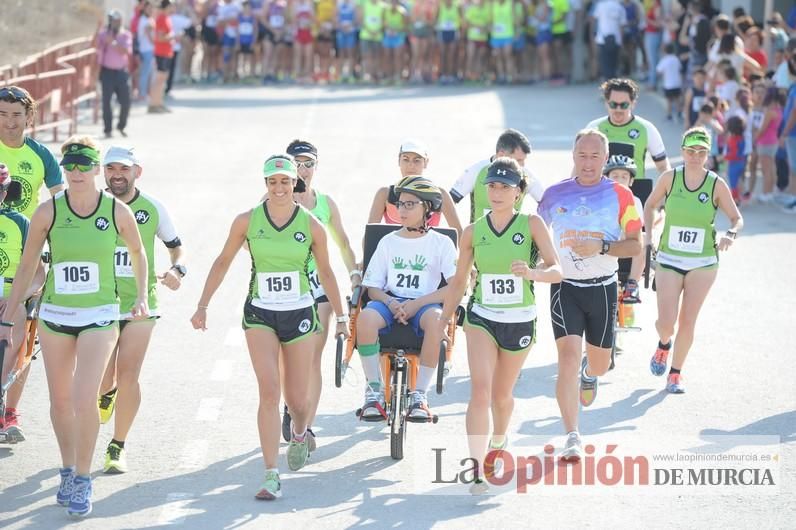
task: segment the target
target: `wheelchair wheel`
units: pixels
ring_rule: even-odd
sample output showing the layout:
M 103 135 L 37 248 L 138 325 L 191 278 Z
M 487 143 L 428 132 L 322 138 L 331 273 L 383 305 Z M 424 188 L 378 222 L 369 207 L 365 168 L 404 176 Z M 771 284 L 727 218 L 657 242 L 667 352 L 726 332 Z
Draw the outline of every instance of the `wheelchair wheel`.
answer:
M 5 381 L 0 378 L 0 418 L 5 418 Z M 8 344 L 5 340 L 0 342 L 0 374 L 2 373 L 2 369 L 4 362 L 5 352 Z M 4 433 L 1 437 L 5 437 Z
M 440 345 L 440 349 L 437 368 L 436 389 L 436 394 L 442 394 L 444 389 L 445 365 L 447 361 L 447 340 L 443 340 Z
M 650 282 L 651 271 L 652 251 L 652 245 L 647 245 L 645 252 L 645 262 L 643 274 L 644 280 L 644 288 L 649 290 Z
M 342 380 L 344 376 L 345 367 L 343 365 L 343 335 L 339 334 L 337 337 L 336 349 L 335 364 L 335 386 L 339 389 L 342 385 Z
M 390 429 L 391 457 L 396 460 L 403 460 L 403 455 L 404 443 L 406 436 L 405 408 L 407 380 L 406 382 L 407 366 L 406 362 L 401 361 L 395 365 L 393 380 L 393 389 L 390 407 Z

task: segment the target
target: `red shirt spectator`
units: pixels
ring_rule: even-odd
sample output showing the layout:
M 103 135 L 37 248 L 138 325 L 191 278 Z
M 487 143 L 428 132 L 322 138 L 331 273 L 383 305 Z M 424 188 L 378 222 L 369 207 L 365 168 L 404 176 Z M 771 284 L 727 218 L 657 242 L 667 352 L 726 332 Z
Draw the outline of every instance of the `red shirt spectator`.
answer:
M 155 26 L 155 51 L 154 49 L 155 56 L 169 58 L 173 57 L 174 53 L 172 44 L 173 40 L 172 36 L 173 32 L 172 24 L 169 16 L 165 13 L 161 13 L 157 15 Z

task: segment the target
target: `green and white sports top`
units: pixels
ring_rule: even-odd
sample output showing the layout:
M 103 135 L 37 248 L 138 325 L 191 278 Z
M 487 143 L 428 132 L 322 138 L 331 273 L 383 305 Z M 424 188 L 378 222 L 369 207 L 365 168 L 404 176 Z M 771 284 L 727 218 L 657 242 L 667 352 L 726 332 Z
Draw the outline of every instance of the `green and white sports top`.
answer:
M 689 190 L 685 182 L 684 167 L 680 166 L 674 169 L 672 187 L 665 200 L 664 207 L 666 213 L 664 226 L 657 255 L 657 262 L 685 270 L 709 266 L 718 263 L 714 223 L 717 209 L 715 202 L 715 188 L 718 176 L 715 172 L 708 171 L 701 185 L 696 190 Z
M 308 277 L 309 264 L 312 257 L 311 249 L 312 239 L 310 220 L 311 212 L 297 204 L 289 221 L 283 227 L 275 227 L 268 214 L 265 201 L 252 210 L 246 235 L 252 261 L 252 270 L 248 298 L 252 305 L 265 309 L 283 311 L 298 309 L 313 305 L 314 299 L 311 293 Z
M 86 217 L 81 217 L 71 209 L 67 191 L 62 191 L 52 199 L 54 210 L 53 221 L 47 236 L 51 254 L 51 265 L 45 283 L 39 315 L 42 320 L 68 326 L 82 326 L 119 320 L 119 300 L 114 269 L 114 256 L 118 234 L 114 216 L 115 198 L 104 192 L 100 192 L 96 209 Z
M 148 303 L 150 316 L 160 316 L 156 291 L 157 281 L 155 266 L 155 254 L 154 250 L 156 237 L 164 242 L 166 246 L 172 248 L 180 244 L 177 234 L 169 214 L 160 202 L 137 189 L 135 196 L 128 204 L 133 212 L 148 261 L 147 281 Z M 118 237 L 114 257 L 115 270 L 118 292 L 121 305 L 122 319 L 131 319 L 130 310 L 136 299 L 137 294 L 136 285 L 128 249 L 123 240 Z
M 502 232 L 498 233 L 493 227 L 490 213 L 482 217 L 474 223 L 473 240 L 474 261 L 477 272 L 476 285 L 470 300 L 470 310 L 482 317 L 497 322 L 512 323 L 532 321 L 536 318 L 535 300 L 533 282 L 518 277 L 511 273 L 511 263 L 516 260 L 525 261 L 532 269 L 536 264 L 538 252 L 529 229 L 529 215 L 517 213 Z

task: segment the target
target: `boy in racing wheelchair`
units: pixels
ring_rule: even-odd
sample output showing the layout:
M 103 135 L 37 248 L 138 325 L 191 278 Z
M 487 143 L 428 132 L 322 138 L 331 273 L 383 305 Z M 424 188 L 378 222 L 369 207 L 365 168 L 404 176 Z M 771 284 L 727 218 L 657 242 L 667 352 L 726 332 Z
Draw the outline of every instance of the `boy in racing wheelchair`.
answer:
M 417 176 L 403 178 L 396 188 L 398 196 L 397 206 L 402 228 L 383 237 L 370 260 L 362 282 L 370 300 L 357 317 L 356 328 L 357 345 L 367 382 L 364 404 L 360 413 L 360 419 L 375 421 L 387 417 L 380 357 L 381 348 L 379 337 L 389 334 L 397 323 L 410 326 L 416 335 L 423 338 L 416 387 L 410 392 L 409 417 L 412 421 L 430 421 L 432 416 L 429 410 L 426 395 L 435 375 L 442 336 L 437 322 L 447 287 L 440 287 L 441 281 L 451 279 L 456 271 L 457 249 L 449 237 L 430 229 L 429 218 L 442 207 L 442 192 L 429 179 Z

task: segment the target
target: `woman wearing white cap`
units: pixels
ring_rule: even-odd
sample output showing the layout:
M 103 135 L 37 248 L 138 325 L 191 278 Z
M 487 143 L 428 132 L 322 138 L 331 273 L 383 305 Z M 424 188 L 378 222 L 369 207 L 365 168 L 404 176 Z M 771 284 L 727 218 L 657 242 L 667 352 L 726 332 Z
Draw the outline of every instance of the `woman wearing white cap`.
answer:
M 280 378 L 279 369 L 279 350 L 283 350 L 284 396 L 292 415 L 292 434 L 287 453 L 288 467 L 295 472 L 305 466 L 309 452 L 309 436 L 306 430 L 310 411 L 309 393 L 310 369 L 314 353 L 313 341 L 305 341 L 317 332 L 318 320 L 308 274 L 308 263 L 312 257 L 315 261 L 319 279 L 337 316 L 336 334 L 348 335 L 348 315 L 344 313 L 336 280 L 329 264 L 325 230 L 322 225 L 308 210 L 296 203 L 293 193 L 298 180 L 294 159 L 288 155 L 276 155 L 265 160 L 264 173 L 268 196 L 266 200 L 235 218 L 225 245 L 211 267 L 195 313 L 191 320 L 195 329 L 206 329 L 208 304 L 223 280 L 237 252 L 247 242 L 252 259 L 252 275 L 244 310 L 243 323 L 252 364 L 257 378 L 260 397 L 258 413 L 258 427 L 266 468 L 265 479 L 255 498 L 271 501 L 281 495 L 281 484 L 278 471 Z
M 412 176 L 423 176 L 424 172 L 428 165 L 429 159 L 427 151 L 419 142 L 408 140 L 402 143 L 399 150 L 398 163 L 402 179 Z M 392 185 L 380 188 L 374 197 L 367 223 L 376 223 L 383 222 L 389 224 L 402 224 L 396 205 L 397 198 L 394 190 L 396 186 Z M 442 188 L 442 204 L 441 211 L 434 212 L 428 222 L 430 226 L 439 226 L 440 216 L 444 216 L 449 226 L 454 229 L 460 234 L 462 229 L 454 203 L 449 193 Z

